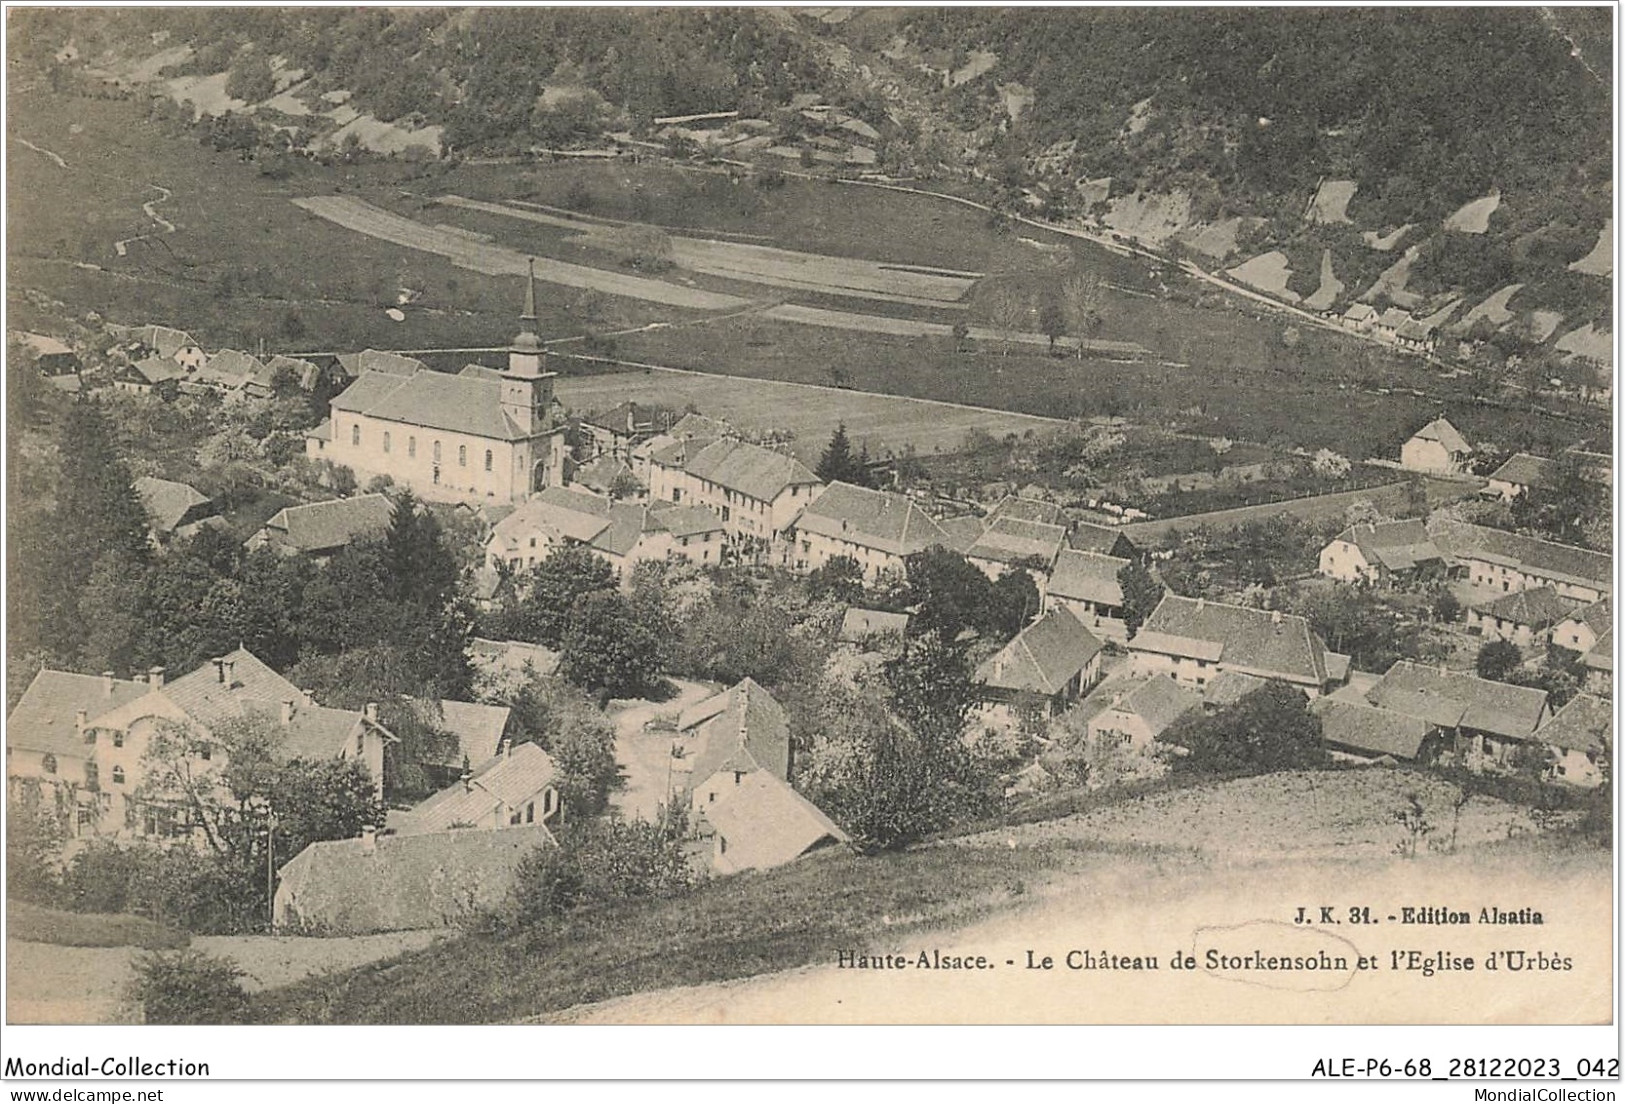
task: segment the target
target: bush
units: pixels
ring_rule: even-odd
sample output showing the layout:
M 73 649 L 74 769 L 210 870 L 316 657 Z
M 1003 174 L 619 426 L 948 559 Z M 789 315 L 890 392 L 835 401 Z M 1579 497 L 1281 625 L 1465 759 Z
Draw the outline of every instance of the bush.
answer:
M 131 997 L 141 1004 L 144 1023 L 190 1025 L 243 1023 L 247 1020 L 248 999 L 240 983 L 243 973 L 230 961 L 192 950 L 153 952 L 139 957 L 134 964 L 136 976 L 131 989 Z
M 539 849 L 521 863 L 511 892 L 497 919 L 502 926 L 540 927 L 572 911 L 629 899 L 677 896 L 691 888 L 697 879 L 686 858 L 680 826 L 667 829 L 641 822 L 599 819 L 566 826 L 557 833 L 558 846 Z

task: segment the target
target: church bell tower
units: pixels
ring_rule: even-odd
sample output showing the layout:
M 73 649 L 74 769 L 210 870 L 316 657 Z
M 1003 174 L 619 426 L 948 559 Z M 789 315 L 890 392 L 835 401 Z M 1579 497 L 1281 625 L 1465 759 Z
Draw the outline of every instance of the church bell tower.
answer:
M 534 263 L 531 259 L 528 267 L 524 308 L 521 318 L 521 330 L 514 338 L 509 350 L 508 365 L 502 381 L 502 406 L 505 413 L 527 434 L 542 433 L 548 428 L 555 373 L 543 371 L 544 351 L 536 331 L 536 303 Z

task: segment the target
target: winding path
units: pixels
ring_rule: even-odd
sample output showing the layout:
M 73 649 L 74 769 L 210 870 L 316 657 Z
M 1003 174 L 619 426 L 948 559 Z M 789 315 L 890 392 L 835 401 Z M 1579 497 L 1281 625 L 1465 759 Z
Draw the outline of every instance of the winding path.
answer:
M 162 234 L 170 234 L 176 231 L 175 225 L 158 214 L 154 209 L 157 204 L 167 202 L 172 196 L 172 191 L 156 184 L 148 184 L 147 187 L 162 193 L 160 198 L 146 202 L 142 206 L 143 212 L 162 228 Z M 148 233 L 114 242 L 114 249 L 118 256 L 126 256 L 128 244 L 158 236 L 152 233 Z
M 52 151 L 36 145 L 29 141 L 20 137 L 15 140 L 25 147 L 39 153 L 55 162 L 60 168 L 67 169 L 68 165 L 61 156 Z

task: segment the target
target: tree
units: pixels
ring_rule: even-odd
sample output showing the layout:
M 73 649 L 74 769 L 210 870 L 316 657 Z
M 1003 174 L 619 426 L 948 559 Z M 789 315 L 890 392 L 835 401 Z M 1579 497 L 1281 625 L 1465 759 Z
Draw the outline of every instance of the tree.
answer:
M 614 573 L 608 562 L 591 549 L 581 545 L 566 545 L 555 548 L 520 580 L 519 586 L 524 596 L 503 619 L 503 625 L 511 638 L 560 647 L 577 600 L 586 594 L 615 589 Z
M 873 487 L 867 463 L 862 460 L 852 450 L 844 422 L 839 423 L 814 470 L 819 479 L 826 483 L 839 481 L 865 487 Z
M 1431 607 L 1433 617 L 1438 621 L 1444 623 L 1453 623 L 1460 618 L 1462 610 L 1461 602 L 1448 587 L 1441 587 L 1434 596 Z
M 1097 333 L 1103 324 L 1104 285 L 1099 275 L 1093 272 L 1078 272 L 1068 277 L 1061 285 L 1061 303 L 1064 318 L 1069 329 L 1079 339 L 1078 356 L 1082 357 L 1084 341 Z
M 557 784 L 566 820 L 601 815 L 608 807 L 609 795 L 626 784 L 615 756 L 615 732 L 605 716 L 581 691 L 556 677 L 533 675 L 515 689 L 497 693 L 488 699 L 494 704 L 508 705 L 512 711 L 512 738 L 515 744 L 533 742 L 549 753 L 558 769 Z
M 561 642 L 560 675 L 597 697 L 601 706 L 613 698 L 636 696 L 657 679 L 660 647 L 651 632 L 636 620 L 624 598 L 614 591 L 598 590 L 580 595 L 573 604 Z
M 940 546 L 936 546 L 905 558 L 910 604 L 918 607 L 910 626 L 918 633 L 937 632 L 945 639 L 952 640 L 965 630 L 979 628 L 990 605 L 991 583 L 980 570 L 961 554 Z
M 1179 772 L 1214 775 L 1257 774 L 1282 770 L 1319 767 L 1331 761 L 1321 742 L 1320 719 L 1308 710 L 1308 701 L 1300 689 L 1272 680 L 1212 715 L 1190 714 L 1174 722 L 1159 739 L 1187 750 L 1187 754 L 1173 759 L 1173 768 Z
M 212 956 L 197 950 L 188 949 L 170 952 L 158 951 L 139 956 L 134 963 L 135 977 L 129 993 L 141 1008 L 144 1023 L 151 1024 L 205 1025 L 242 1023 L 248 1019 L 249 1001 L 240 981 L 246 975 L 228 959 Z
M 687 858 L 681 834 L 645 822 L 599 819 L 566 825 L 556 833 L 558 846 L 538 848 L 521 862 L 515 874 L 513 890 L 498 915 L 502 923 L 522 928 L 546 926 L 573 912 L 625 900 L 670 897 L 687 892 L 697 880 Z
M 1590 518 L 1607 506 L 1607 493 L 1592 477 L 1584 462 L 1569 452 L 1554 461 L 1547 480 L 1512 499 L 1511 508 L 1514 523 L 1521 529 L 1532 530 L 1538 535 L 1566 544 L 1585 544 L 1587 537 L 1586 526 Z
M 1028 303 L 1021 291 L 1005 279 L 991 277 L 983 279 L 973 293 L 973 309 L 982 320 L 999 332 L 1003 340 L 1003 353 L 1008 356 L 1011 342 L 1025 324 L 1028 316 Z
M 1497 639 L 1486 642 L 1480 649 L 1475 662 L 1475 670 L 1479 677 L 1495 681 L 1506 681 L 1522 664 L 1521 650 L 1514 644 L 1508 641 Z
M 1048 354 L 1054 357 L 1056 341 L 1067 333 L 1067 320 L 1062 302 L 1052 294 L 1047 294 L 1041 299 L 1039 307 L 1039 324 L 1041 332 L 1045 334 L 1048 340 Z
M 1008 639 L 1015 636 L 1037 614 L 1040 604 L 1040 596 L 1032 574 L 1023 565 L 1011 565 L 990 587 L 978 621 L 980 627 L 997 639 Z
M 6 893 L 20 899 L 49 903 L 56 887 L 55 864 L 68 837 L 69 826 L 53 789 L 48 790 L 36 779 L 15 779 L 5 804 L 6 830 Z
M 826 599 L 844 604 L 851 604 L 863 601 L 865 596 L 863 568 L 854 557 L 847 556 L 834 556 L 807 576 L 808 595 L 815 600 Z
M 1163 599 L 1164 587 L 1139 560 L 1131 560 L 1119 569 L 1117 578 L 1123 597 L 1123 615 L 1128 637 L 1131 640 Z
M 444 540 L 440 525 L 432 513 L 420 507 L 410 490 L 401 493 L 393 505 L 391 524 L 384 537 L 385 559 L 389 578 L 393 584 L 393 598 L 398 602 L 414 605 L 435 616 L 442 612 L 455 595 L 459 572 L 455 556 Z

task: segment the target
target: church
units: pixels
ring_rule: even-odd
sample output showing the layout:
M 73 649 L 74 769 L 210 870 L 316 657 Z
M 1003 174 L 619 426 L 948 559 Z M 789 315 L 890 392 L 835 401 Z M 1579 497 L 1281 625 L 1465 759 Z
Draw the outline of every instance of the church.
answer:
M 331 401 L 331 415 L 306 436 L 306 456 L 351 468 L 361 485 L 382 474 L 430 501 L 523 502 L 532 492 L 564 483 L 564 427 L 553 415 L 553 372 L 543 371 L 544 352 L 537 333 L 534 271 L 528 275 L 521 330 L 510 346 L 505 371 L 471 364 L 456 376 L 421 368 L 410 376 L 367 370 Z

